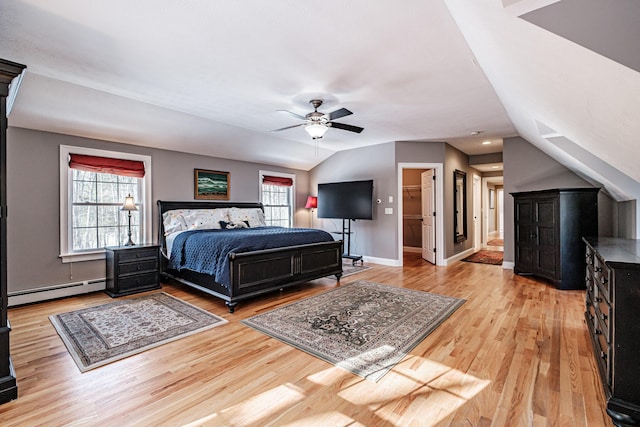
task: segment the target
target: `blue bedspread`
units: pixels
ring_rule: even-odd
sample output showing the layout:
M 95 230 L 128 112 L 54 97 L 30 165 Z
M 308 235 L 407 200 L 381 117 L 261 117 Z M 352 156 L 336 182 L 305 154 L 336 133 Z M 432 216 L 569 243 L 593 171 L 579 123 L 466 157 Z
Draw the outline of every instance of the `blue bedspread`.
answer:
M 205 273 L 213 276 L 215 281 L 227 287 L 230 285 L 229 254 L 315 243 L 333 241 L 333 237 L 325 231 L 314 229 L 266 226 L 262 227 L 235 229 L 219 229 L 185 231 L 176 236 L 171 251 L 168 267 L 175 270 L 187 269 L 201 273 Z

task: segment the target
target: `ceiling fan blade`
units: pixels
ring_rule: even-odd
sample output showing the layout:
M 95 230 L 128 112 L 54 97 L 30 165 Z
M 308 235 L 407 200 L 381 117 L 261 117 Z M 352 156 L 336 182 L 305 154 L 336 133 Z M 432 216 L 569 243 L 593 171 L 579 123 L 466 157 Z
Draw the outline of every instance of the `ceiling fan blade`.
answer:
M 271 130 L 271 132 L 276 132 L 293 128 L 306 125 L 306 123 L 301 123 L 303 124 L 299 124 L 285 127 L 277 129 Z
M 335 122 L 331 122 L 331 127 L 335 128 L 349 131 L 357 133 L 361 133 L 364 129 L 364 128 L 356 126 L 340 123 Z
M 282 112 L 287 113 L 292 116 L 302 120 L 306 120 L 306 117 L 300 115 L 287 110 L 277 110 L 278 112 Z
M 334 120 L 343 117 L 353 114 L 351 111 L 345 108 L 340 109 L 332 112 L 328 114 L 329 120 Z

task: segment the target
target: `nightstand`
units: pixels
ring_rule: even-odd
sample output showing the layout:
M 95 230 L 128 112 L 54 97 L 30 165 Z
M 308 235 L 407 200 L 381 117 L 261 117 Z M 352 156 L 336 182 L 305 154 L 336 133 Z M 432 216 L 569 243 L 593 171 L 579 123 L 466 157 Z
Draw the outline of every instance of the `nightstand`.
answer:
M 106 287 L 105 292 L 112 297 L 117 297 L 160 288 L 159 277 L 160 256 L 159 245 L 148 244 L 141 244 L 132 246 L 118 246 L 106 247 Z

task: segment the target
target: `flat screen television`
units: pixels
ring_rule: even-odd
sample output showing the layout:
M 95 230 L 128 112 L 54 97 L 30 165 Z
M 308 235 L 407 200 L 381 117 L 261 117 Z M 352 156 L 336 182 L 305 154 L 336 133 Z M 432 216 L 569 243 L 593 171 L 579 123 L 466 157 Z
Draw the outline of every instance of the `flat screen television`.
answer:
M 366 180 L 362 181 L 357 181 L 330 183 L 318 184 L 317 214 L 319 218 L 360 219 L 373 219 L 373 180 Z

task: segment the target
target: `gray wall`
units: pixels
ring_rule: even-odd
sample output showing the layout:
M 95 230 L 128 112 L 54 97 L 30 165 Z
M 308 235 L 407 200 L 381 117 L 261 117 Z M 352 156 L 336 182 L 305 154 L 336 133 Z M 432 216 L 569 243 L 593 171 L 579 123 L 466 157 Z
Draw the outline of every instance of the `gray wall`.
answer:
M 317 195 L 317 184 L 324 183 L 373 179 L 373 200 L 381 199 L 381 204 L 374 203 L 373 220 L 359 220 L 352 223 L 351 253 L 354 254 L 386 259 L 397 259 L 397 253 L 397 184 L 394 143 L 387 143 L 337 152 L 310 171 L 310 194 Z M 336 231 L 341 229 L 343 221 L 335 219 L 319 219 L 314 219 L 314 226 L 329 231 Z M 393 215 L 383 214 L 388 206 L 393 208 Z M 388 203 L 389 196 L 394 196 L 394 203 Z
M 50 286 L 87 280 L 101 279 L 105 277 L 105 264 L 103 260 L 68 263 L 64 264 L 60 261 L 59 224 L 60 203 L 59 186 L 59 145 L 70 145 L 149 155 L 152 159 L 153 237 L 157 234 L 157 210 L 155 204 L 156 200 L 193 200 L 193 190 L 194 168 L 230 171 L 230 199 L 234 201 L 259 201 L 259 169 L 296 174 L 296 206 L 295 225 L 308 226 L 310 213 L 304 209 L 309 186 L 309 173 L 305 171 L 169 151 L 10 127 L 8 131 L 7 140 L 8 227 L 8 276 L 9 292 L 29 290 Z
M 482 174 L 469 166 L 469 157 L 460 151 L 446 144 L 444 172 L 445 177 L 444 184 L 445 245 L 445 256 L 448 258 L 473 247 L 474 226 L 473 215 L 473 181 L 472 177 L 473 173 L 481 176 Z M 454 237 L 454 174 L 457 169 L 466 173 L 467 227 L 467 239 L 459 243 L 455 242 Z
M 506 138 L 503 145 L 504 171 L 504 262 L 514 262 L 514 205 L 511 193 L 515 192 L 562 188 L 589 188 L 593 186 L 559 163 L 520 137 Z M 607 195 L 601 191 L 598 199 L 599 235 L 616 235 L 617 220 L 613 218 L 617 203 Z
M 352 243 L 352 253 L 383 259 L 397 260 L 399 239 L 398 232 L 398 204 L 402 202 L 402 195 L 398 193 L 398 163 L 444 163 L 444 169 L 444 214 L 445 231 L 444 242 L 444 257 L 450 257 L 472 247 L 473 226 L 472 215 L 472 187 L 471 174 L 474 169 L 470 168 L 468 156 L 442 142 L 408 142 L 404 141 L 377 145 L 338 152 L 313 169 L 310 174 L 310 194 L 317 194 L 317 183 L 370 179 L 374 179 L 374 199 L 380 199 L 382 204 L 374 204 L 373 221 L 357 221 L 353 226 L 355 233 Z M 468 212 L 467 210 L 468 240 L 459 244 L 454 244 L 453 231 L 453 173 L 456 168 L 468 173 L 467 186 Z M 341 228 L 340 220 L 316 219 L 313 225 L 331 232 Z M 385 208 L 393 208 L 393 215 L 384 214 Z M 389 196 L 393 197 L 393 202 L 389 203 Z

